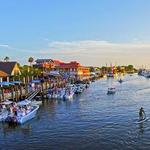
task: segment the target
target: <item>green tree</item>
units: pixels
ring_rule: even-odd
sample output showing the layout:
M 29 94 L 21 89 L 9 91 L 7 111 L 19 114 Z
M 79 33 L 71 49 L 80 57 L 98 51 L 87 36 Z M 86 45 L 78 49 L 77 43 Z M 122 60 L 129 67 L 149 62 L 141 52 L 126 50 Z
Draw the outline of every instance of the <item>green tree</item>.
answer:
M 128 70 L 133 70 L 134 69 L 133 65 L 129 65 L 127 66 Z
M 89 71 L 90 69 L 90 72 L 95 72 L 95 68 L 94 67 L 90 67 Z

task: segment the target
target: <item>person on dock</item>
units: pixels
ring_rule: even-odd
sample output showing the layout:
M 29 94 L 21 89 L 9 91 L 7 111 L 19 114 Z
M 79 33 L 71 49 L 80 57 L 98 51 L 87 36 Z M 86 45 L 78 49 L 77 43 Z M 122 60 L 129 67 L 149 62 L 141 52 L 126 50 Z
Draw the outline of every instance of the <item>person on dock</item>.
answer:
M 142 120 L 146 118 L 146 115 L 144 110 L 142 106 L 139 111 L 139 119 Z

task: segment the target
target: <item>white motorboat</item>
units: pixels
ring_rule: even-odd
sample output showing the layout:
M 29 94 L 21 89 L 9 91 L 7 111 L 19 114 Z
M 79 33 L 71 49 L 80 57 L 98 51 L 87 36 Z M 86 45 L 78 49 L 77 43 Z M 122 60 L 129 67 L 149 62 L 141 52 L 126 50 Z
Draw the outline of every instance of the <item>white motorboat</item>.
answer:
M 119 79 L 118 82 L 121 83 L 124 81 L 121 79 Z
M 71 91 L 70 93 L 66 93 L 64 96 L 64 99 L 69 100 L 73 98 L 74 94 L 75 93 Z
M 31 105 L 40 105 L 38 106 L 42 105 L 42 100 L 37 100 L 39 101 L 35 100 L 32 100 L 31 103 Z
M 79 94 L 83 92 L 83 88 L 81 86 L 77 86 L 75 92 L 75 94 Z
M 39 108 L 39 106 L 38 105 L 34 105 L 34 107 L 33 105 L 31 110 L 30 108 L 30 111 L 26 114 L 23 116 L 24 115 L 17 116 L 17 123 L 23 124 L 24 123 L 29 120 L 30 120 L 36 116 L 37 112 L 37 111 Z
M 5 120 L 8 116 L 10 113 L 7 109 L 9 106 L 10 108 L 10 105 L 14 102 L 7 100 L 5 101 L 0 104 L 2 108 L 0 110 L 0 121 L 5 121 Z
M 107 74 L 107 77 L 114 77 L 114 74 L 111 72 Z
M 38 108 L 39 110 L 39 105 L 32 105 L 31 101 L 27 100 L 25 100 L 17 103 L 18 107 L 17 111 L 17 115 L 14 114 L 12 117 L 12 115 L 7 117 L 5 121 L 8 122 L 17 123 L 22 124 L 29 120 L 30 120 L 36 116 L 37 112 Z
M 115 94 L 116 90 L 114 87 L 110 87 L 112 88 L 108 88 L 107 94 L 109 95 L 110 94 Z
M 60 99 L 64 99 L 65 91 L 65 89 L 62 89 L 62 90 L 58 92 L 58 94 L 57 98 Z

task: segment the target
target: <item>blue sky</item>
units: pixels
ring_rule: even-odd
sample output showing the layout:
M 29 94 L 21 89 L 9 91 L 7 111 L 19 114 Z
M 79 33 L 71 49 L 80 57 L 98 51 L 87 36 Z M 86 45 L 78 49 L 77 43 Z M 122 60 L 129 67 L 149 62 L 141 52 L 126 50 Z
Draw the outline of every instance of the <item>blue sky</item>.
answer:
M 119 64 L 132 63 L 136 65 L 141 65 L 148 62 L 148 57 L 150 46 L 150 18 L 149 20 L 150 12 L 150 0 L 11 0 L 0 0 L 0 59 L 2 59 L 6 56 L 8 56 L 13 60 L 19 60 L 22 64 L 26 62 L 28 57 L 31 56 L 35 58 L 48 58 L 61 59 L 65 61 L 76 60 L 81 61 L 81 63 L 89 65 L 99 65 L 104 64 L 107 62 L 116 62 Z M 138 57 L 130 57 L 136 53 Z M 141 62 L 137 61 L 141 58 Z

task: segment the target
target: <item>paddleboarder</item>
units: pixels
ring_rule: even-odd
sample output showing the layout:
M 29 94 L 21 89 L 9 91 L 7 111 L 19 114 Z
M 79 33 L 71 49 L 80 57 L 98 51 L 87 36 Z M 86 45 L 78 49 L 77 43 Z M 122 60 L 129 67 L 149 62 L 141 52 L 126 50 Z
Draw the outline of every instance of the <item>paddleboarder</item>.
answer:
M 146 115 L 144 110 L 142 106 L 139 111 L 139 120 L 142 120 L 146 118 Z

